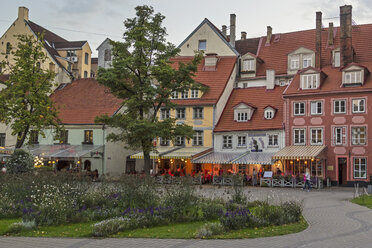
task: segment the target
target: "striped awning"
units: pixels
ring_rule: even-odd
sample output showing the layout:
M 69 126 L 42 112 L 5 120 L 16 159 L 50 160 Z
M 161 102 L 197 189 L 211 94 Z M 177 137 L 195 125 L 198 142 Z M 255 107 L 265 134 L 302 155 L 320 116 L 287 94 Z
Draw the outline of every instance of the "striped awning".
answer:
M 250 152 L 233 161 L 231 161 L 235 164 L 254 164 L 271 165 L 272 163 L 272 158 L 274 154 L 275 153 L 256 152 Z
M 281 159 L 311 159 L 324 158 L 325 153 L 324 155 L 323 151 L 325 151 L 326 147 L 325 145 L 317 146 L 311 145 L 313 146 L 289 146 L 285 147 L 274 155 L 273 158 L 274 160 Z
M 242 156 L 245 153 L 226 153 L 213 152 L 209 153 L 196 159 L 192 160 L 192 163 L 196 163 L 213 164 L 234 164 L 231 162 Z
M 183 148 L 176 150 L 161 156 L 161 158 L 166 159 L 191 159 L 199 154 L 204 152 L 212 148 L 206 147 L 183 147 Z
M 151 151 L 150 154 L 150 159 L 157 159 L 162 157 L 162 155 L 169 153 L 175 150 L 177 150 L 180 148 L 168 147 L 156 147 L 157 151 Z M 135 159 L 144 159 L 143 151 L 138 153 L 134 154 L 130 156 L 130 158 Z
M 88 144 L 80 145 L 55 144 L 57 145 L 32 145 L 24 147 L 26 149 L 34 156 L 39 156 L 50 159 L 60 158 L 71 159 L 84 157 L 88 156 L 89 157 L 93 157 L 96 152 L 103 154 L 103 145 L 86 145 Z

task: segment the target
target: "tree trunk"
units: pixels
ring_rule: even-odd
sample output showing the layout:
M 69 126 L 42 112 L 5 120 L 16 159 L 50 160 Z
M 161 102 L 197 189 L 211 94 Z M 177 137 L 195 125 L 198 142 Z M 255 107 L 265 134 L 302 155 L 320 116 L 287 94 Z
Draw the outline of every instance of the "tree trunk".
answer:
M 28 125 L 23 132 L 19 132 L 17 136 L 16 148 L 15 146 L 16 150 L 17 149 L 22 147 L 27 136 L 29 129 Z
M 144 170 L 147 175 L 150 174 L 150 169 L 151 171 L 152 167 L 150 156 L 150 152 L 146 151 L 146 153 L 144 150 L 143 154 L 144 152 Z

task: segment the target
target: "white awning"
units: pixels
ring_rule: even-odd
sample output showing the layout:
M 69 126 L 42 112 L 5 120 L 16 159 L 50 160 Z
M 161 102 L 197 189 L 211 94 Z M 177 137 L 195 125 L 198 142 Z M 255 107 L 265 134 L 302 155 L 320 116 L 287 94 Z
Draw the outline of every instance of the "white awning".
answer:
M 272 158 L 274 154 L 275 153 L 256 152 L 251 152 L 244 155 L 237 159 L 232 161 L 232 163 L 237 164 L 256 164 L 271 165 L 272 163 Z
M 52 159 L 53 158 L 80 158 L 86 155 L 90 157 L 94 157 L 96 152 L 103 152 L 103 145 L 72 145 L 59 144 L 55 145 L 33 145 L 25 147 L 31 154 L 35 156 L 39 156 Z
M 237 159 L 243 155 L 245 153 L 227 153 L 212 152 L 193 160 L 192 159 L 192 163 L 213 164 L 233 164 L 232 160 L 233 161 Z
M 197 156 L 201 153 L 205 152 L 212 148 L 206 147 L 183 147 L 183 148 L 176 150 L 173 151 L 162 156 L 161 158 L 166 159 L 191 159 L 196 156 Z
M 171 147 L 156 147 L 157 151 L 151 151 L 150 154 L 150 159 L 156 159 L 161 158 L 162 155 L 165 154 L 172 152 L 172 151 L 180 149 L 178 146 L 177 148 Z M 143 152 L 139 152 L 139 153 L 134 154 L 130 156 L 130 158 L 135 159 L 144 159 L 144 155 Z

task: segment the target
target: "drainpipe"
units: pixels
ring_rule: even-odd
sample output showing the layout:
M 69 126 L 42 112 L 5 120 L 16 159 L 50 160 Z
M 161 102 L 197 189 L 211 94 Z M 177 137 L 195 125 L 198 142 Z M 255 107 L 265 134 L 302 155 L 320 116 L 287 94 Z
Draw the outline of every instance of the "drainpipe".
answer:
M 105 158 L 106 154 L 105 147 L 105 125 L 104 123 L 102 127 L 103 133 L 103 147 L 102 162 L 102 174 L 103 176 L 105 172 L 104 167 L 105 169 Z

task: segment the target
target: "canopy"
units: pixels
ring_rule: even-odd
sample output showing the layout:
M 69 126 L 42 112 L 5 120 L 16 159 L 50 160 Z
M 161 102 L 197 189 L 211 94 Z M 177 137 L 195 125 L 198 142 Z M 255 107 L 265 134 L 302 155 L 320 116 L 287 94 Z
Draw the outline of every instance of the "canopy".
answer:
M 245 153 L 226 153 L 213 152 L 209 153 L 196 159 L 192 160 L 193 163 L 202 163 L 221 164 L 234 164 L 231 162 L 242 156 Z
M 181 148 L 167 147 L 160 147 L 162 146 L 155 148 L 157 149 L 156 153 L 155 151 L 151 151 L 150 154 L 150 158 L 152 159 L 156 159 L 161 158 L 162 155 L 165 154 L 172 152 L 172 151 L 180 149 Z M 144 155 L 143 152 L 139 152 L 139 153 L 134 154 L 130 156 L 130 158 L 135 159 L 144 159 Z
M 207 151 L 212 148 L 206 147 L 183 147 L 183 148 L 176 150 L 173 151 L 162 156 L 162 158 L 167 159 L 190 159 L 202 153 Z
M 256 164 L 271 165 L 272 163 L 272 157 L 274 154 L 275 153 L 256 152 L 250 152 L 240 157 L 233 161 L 231 161 L 235 164 Z
M 65 158 L 69 159 L 74 158 L 79 158 L 89 154 L 90 157 L 94 155 L 95 154 L 91 154 L 91 153 L 100 151 L 103 152 L 102 148 L 104 147 L 101 145 L 74 145 L 58 144 L 56 145 L 32 145 L 25 148 L 29 150 L 29 152 L 35 156 L 40 156 L 51 159 L 54 158 Z
M 325 145 L 315 146 L 316 145 L 310 146 L 305 146 L 301 145 L 303 146 L 289 146 L 285 147 L 274 155 L 273 159 L 277 160 L 278 159 L 311 159 L 324 158 L 325 155 L 324 152 L 326 150 L 326 146 Z

